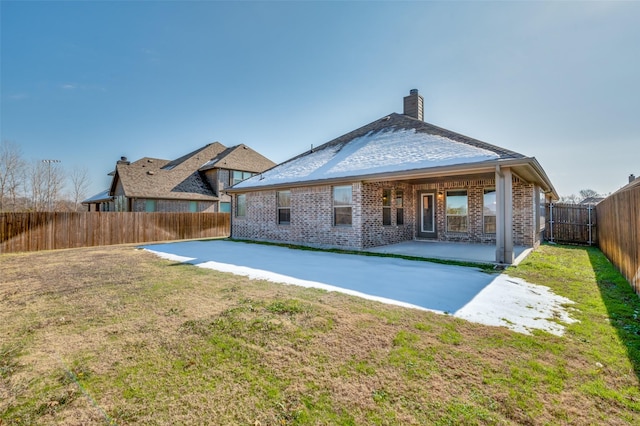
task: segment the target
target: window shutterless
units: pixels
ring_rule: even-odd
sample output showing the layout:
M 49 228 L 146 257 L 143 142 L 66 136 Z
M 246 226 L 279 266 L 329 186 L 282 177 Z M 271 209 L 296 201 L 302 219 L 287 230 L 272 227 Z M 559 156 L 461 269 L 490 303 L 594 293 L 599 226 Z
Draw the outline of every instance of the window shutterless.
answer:
M 278 191 L 277 194 L 277 223 L 282 225 L 286 225 L 290 224 L 291 216 L 291 191 Z
M 348 226 L 352 225 L 352 186 L 338 186 L 333 188 L 333 207 L 334 213 L 333 217 L 335 226 Z
M 464 233 L 468 231 L 468 199 L 466 190 L 457 190 L 453 191 L 447 191 L 446 196 L 446 220 L 447 232 L 457 232 Z

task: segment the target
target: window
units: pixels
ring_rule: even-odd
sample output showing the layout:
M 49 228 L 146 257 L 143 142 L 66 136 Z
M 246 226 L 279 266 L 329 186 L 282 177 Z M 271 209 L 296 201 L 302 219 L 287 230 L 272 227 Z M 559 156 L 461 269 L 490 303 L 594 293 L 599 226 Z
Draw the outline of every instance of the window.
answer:
M 219 211 L 222 213 L 230 213 L 231 211 L 231 203 L 227 202 L 220 202 Z
M 291 191 L 278 191 L 277 194 L 277 218 L 278 224 L 286 225 L 290 224 L 291 210 Z
M 339 186 L 333 188 L 333 198 L 334 220 L 334 226 L 350 226 L 352 223 L 352 186 Z
M 446 196 L 446 210 L 447 232 L 468 232 L 468 223 L 467 190 L 457 190 L 455 191 L 447 191 Z
M 155 212 L 156 210 L 156 200 L 151 200 L 147 199 L 149 200 L 145 200 L 145 212 Z
M 399 225 L 403 225 L 404 223 L 403 206 L 403 191 L 396 191 L 396 224 Z
M 251 177 L 256 174 L 251 172 L 237 171 L 232 171 L 231 174 L 231 180 L 230 185 L 234 185 L 242 181 Z
M 194 213 L 198 211 L 198 202 L 196 201 L 190 201 L 189 204 L 189 212 Z
M 128 211 L 128 203 L 127 198 L 123 195 L 119 195 L 114 197 L 114 211 L 120 212 L 124 212 Z
M 496 214 L 497 210 L 496 197 L 496 189 L 485 189 L 484 192 L 483 222 L 484 229 L 484 233 L 496 233 Z
M 239 194 L 236 199 L 236 217 L 245 217 L 246 215 L 246 194 Z
M 386 225 L 391 225 L 391 189 L 383 189 L 382 203 L 383 209 L 383 215 L 382 217 L 383 225 L 388 226 Z

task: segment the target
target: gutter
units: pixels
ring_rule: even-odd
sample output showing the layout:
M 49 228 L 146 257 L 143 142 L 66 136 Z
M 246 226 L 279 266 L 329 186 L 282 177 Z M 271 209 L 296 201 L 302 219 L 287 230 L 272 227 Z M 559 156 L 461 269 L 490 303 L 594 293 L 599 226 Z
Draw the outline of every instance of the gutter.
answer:
M 539 164 L 534 157 L 524 157 L 526 158 L 492 160 L 479 163 L 462 164 L 404 171 L 388 172 L 365 175 L 358 175 L 335 178 L 330 178 L 271 184 L 267 185 L 228 188 L 226 193 L 242 193 L 283 188 L 294 188 L 299 187 L 351 183 L 355 181 L 366 182 L 374 182 L 382 180 L 405 180 L 432 177 L 441 177 L 450 176 L 462 173 L 468 174 L 481 172 L 494 173 L 497 168 L 504 167 L 529 166 L 533 170 L 534 174 L 543 185 L 546 192 L 550 192 L 557 197 L 557 193 Z

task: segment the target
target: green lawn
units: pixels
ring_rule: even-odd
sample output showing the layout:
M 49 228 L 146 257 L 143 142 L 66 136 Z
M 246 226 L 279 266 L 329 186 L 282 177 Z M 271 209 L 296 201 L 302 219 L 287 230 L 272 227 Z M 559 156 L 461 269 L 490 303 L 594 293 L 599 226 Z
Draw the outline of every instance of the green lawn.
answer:
M 0 424 L 237 424 L 246 425 L 533 424 L 640 424 L 640 301 L 623 278 L 597 249 L 546 245 L 538 249 L 516 268 L 509 268 L 505 273 L 545 286 L 577 303 L 568 307 L 576 323 L 568 325 L 562 338 L 541 331 L 529 336 L 501 328 L 478 325 L 449 316 L 386 305 L 341 294 L 264 282 L 158 259 L 154 255 L 128 246 L 55 251 L 0 256 Z

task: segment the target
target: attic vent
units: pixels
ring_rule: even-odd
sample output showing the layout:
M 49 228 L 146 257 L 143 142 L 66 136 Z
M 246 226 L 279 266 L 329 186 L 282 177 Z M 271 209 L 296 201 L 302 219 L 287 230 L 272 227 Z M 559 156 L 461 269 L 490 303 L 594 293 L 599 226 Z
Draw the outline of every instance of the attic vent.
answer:
M 150 175 L 154 175 L 155 173 L 155 172 L 150 170 L 146 172 L 148 173 L 146 174 Z
M 147 162 L 149 163 L 153 163 L 153 160 L 152 159 L 148 159 Z

